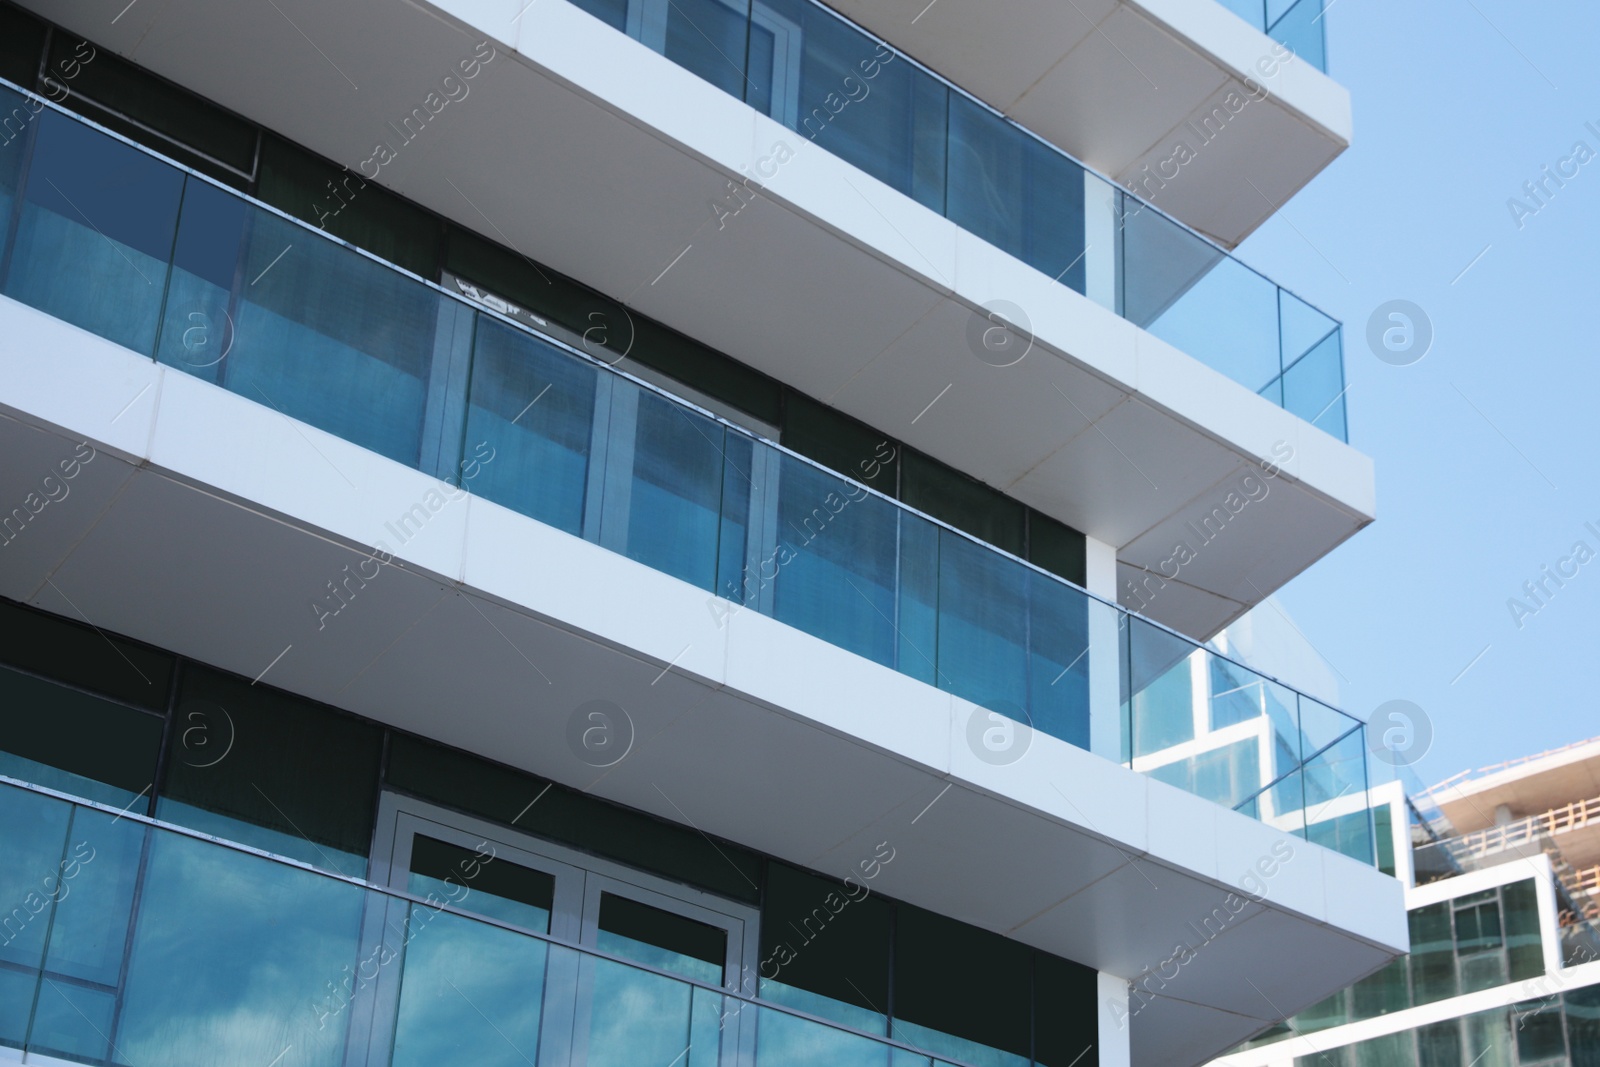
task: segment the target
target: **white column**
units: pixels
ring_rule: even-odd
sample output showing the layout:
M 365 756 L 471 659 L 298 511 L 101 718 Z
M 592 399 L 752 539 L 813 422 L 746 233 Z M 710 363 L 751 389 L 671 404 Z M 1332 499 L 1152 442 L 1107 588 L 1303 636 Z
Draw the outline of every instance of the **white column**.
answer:
M 1116 187 L 1093 175 L 1085 174 L 1084 190 L 1085 200 L 1085 295 L 1099 305 L 1115 312 L 1117 292 L 1117 251 L 1119 222 L 1116 207 Z
M 1131 1022 L 1128 1005 L 1129 995 L 1127 982 L 1118 977 L 1101 971 L 1097 977 L 1098 1035 L 1098 1067 L 1131 1067 Z
M 1119 613 L 1107 605 L 1092 601 L 1089 608 L 1089 651 L 1090 751 L 1114 762 L 1122 761 L 1123 719 L 1121 705 L 1121 660 Z M 1117 568 L 1115 546 L 1086 536 L 1086 585 L 1089 591 L 1114 603 L 1117 597 Z

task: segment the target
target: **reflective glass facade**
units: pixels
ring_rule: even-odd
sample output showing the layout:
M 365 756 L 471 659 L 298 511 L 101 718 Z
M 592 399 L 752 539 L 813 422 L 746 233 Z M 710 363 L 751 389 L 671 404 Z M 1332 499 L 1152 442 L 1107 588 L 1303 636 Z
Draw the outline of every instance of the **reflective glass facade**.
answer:
M 535 1063 L 543 1065 L 666 1063 L 694 1045 L 693 1063 L 743 1065 L 1095 1064 L 1095 971 L 877 894 L 873 881 L 896 855 L 885 841 L 844 882 L 798 869 L 703 835 L 132 642 L 0 601 L 0 772 L 56 791 L 0 782 L 0 1046 L 94 1064 L 340 1064 Z M 403 865 L 376 822 L 382 796 L 418 796 L 496 827 L 605 872 L 581 905 L 563 888 L 583 872 L 557 864 L 546 874 L 471 826 L 416 834 Z M 723 963 L 731 934 L 705 920 L 717 912 L 637 893 L 609 875 L 624 869 L 756 921 L 749 964 Z M 128 690 L 157 675 L 169 683 L 162 701 L 130 701 Z M 106 749 L 93 734 L 152 742 Z

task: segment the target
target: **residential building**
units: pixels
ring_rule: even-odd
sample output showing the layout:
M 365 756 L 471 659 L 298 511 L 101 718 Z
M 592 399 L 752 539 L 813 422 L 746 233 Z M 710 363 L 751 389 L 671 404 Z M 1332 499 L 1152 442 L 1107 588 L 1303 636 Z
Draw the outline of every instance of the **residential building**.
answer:
M 1600 758 L 1600 738 L 1456 776 L 1408 797 L 1401 781 L 1388 782 L 1375 791 L 1382 865 L 1405 883 L 1412 951 L 1395 962 L 1252 1041 L 1250 1047 L 1215 1062 L 1243 1067 L 1439 1067 L 1473 1063 L 1491 1067 L 1589 1067 L 1600 1062 Z
M 1057 8 L 775 0 L 132 1 L 113 10 L 29 0 L 0 7 L 0 490 L 0 1059 L 121 1065 L 586 1064 L 1170 1065 L 1199 1063 L 1382 967 L 1407 948 L 1400 882 L 1378 869 L 1362 723 L 1204 643 L 1374 518 L 1373 465 L 1348 444 L 1340 325 L 1228 252 L 1349 143 L 1349 96 L 1324 73 L 1320 3 L 1098 0 Z

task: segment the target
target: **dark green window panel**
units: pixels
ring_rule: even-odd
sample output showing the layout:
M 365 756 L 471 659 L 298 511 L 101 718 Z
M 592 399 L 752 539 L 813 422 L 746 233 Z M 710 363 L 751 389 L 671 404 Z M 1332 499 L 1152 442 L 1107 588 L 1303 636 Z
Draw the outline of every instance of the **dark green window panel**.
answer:
M 778 425 L 781 420 L 782 388 L 776 381 L 655 321 L 633 314 L 630 318 L 635 340 L 628 357 L 771 425 Z M 629 368 L 625 362 L 618 366 L 625 371 Z
M 46 36 L 46 25 L 19 9 L 6 5 L 0 7 L 0 77 L 27 88 L 34 87 Z M 5 131 L 13 136 L 15 131 Z M 6 116 L 0 115 L 0 123 Z
M 407 890 L 414 895 L 426 899 L 455 903 L 463 909 L 542 933 L 549 933 L 549 921 L 553 906 L 555 880 L 552 875 L 511 862 L 495 862 L 491 850 L 479 852 L 417 833 L 413 839 Z M 457 896 L 456 888 L 464 884 L 464 872 L 473 872 L 464 897 Z M 486 862 L 483 858 L 486 852 L 491 856 Z
M 121 808 L 148 794 L 154 780 L 163 726 L 163 719 L 71 688 L 5 668 L 0 668 L 0 773 Z M 134 808 L 143 814 L 147 807 L 142 802 Z
M 1534 881 L 1529 879 L 1502 887 L 1506 941 L 1508 949 L 1510 981 L 1520 981 L 1540 976 L 1545 972 L 1541 937 L 1537 893 Z
M 1505 962 L 1502 953 L 1503 941 L 1498 893 L 1489 890 L 1487 900 L 1455 909 L 1455 929 L 1462 993 L 1479 991 L 1503 984 L 1506 980 Z
M 1035 1062 L 1041 1067 L 1096 1067 L 1098 1060 L 1097 974 L 1094 969 L 1041 952 L 1035 952 Z
M 263 136 L 256 196 L 266 203 L 424 278 L 437 277 L 441 231 L 437 217 L 367 180 L 358 172 L 341 168 L 276 137 Z
M 1373 815 L 1379 868 L 1384 873 L 1394 877 L 1396 872 L 1395 863 L 1392 809 L 1390 805 L 1384 804 L 1373 809 Z
M 1045 515 L 1028 509 L 1028 560 L 1036 565 L 1081 587 L 1086 586 L 1086 540 L 1083 534 Z
M 909 449 L 903 449 L 901 461 L 901 499 L 908 505 L 1014 555 L 1025 556 L 1025 509 L 1022 504 L 934 459 Z
M 1455 957 L 1455 943 L 1451 919 L 1451 904 L 1447 901 L 1411 910 L 1408 916 L 1411 949 L 1410 962 L 1414 1003 L 1421 1005 L 1455 996 L 1457 992 Z
M 106 110 L 132 122 L 116 122 L 117 131 L 162 153 L 172 155 L 174 147 L 185 148 L 247 176 L 253 170 L 257 133 L 256 126 L 115 56 L 108 48 L 93 45 L 59 31 L 53 38 L 48 59 L 49 75 L 70 91 L 63 103 L 108 126 Z M 86 101 L 98 106 L 91 108 L 81 107 Z
M 168 703 L 175 657 L 49 614 L 0 600 L 0 662 L 34 673 L 61 680 L 149 710 L 164 711 Z
M 1349 1022 L 1351 1017 L 1348 1002 L 1348 990 L 1342 990 L 1306 1009 L 1296 1016 L 1294 1029 L 1301 1033 L 1310 1033 L 1343 1025 Z
M 380 728 L 313 703 L 204 668 L 186 664 L 175 709 L 158 817 L 350 876 L 363 877 L 373 829 L 382 744 Z
M 1529 1064 L 1559 1058 L 1567 1055 L 1563 1023 L 1562 1002 L 1560 996 L 1550 996 L 1538 1000 L 1522 1002 L 1513 1006 L 1512 1012 L 1519 1062 Z
M 752 903 L 759 903 L 760 859 L 752 853 L 724 841 L 714 844 L 700 833 L 566 790 L 529 775 L 399 733 L 391 735 L 387 784 L 414 795 L 728 897 Z
M 769 862 L 761 922 L 760 997 L 863 1030 L 883 1034 L 889 997 L 891 907 L 871 892 L 870 882 L 858 877 L 844 883 L 813 875 L 777 862 Z
M 457 226 L 448 225 L 444 266 L 446 270 L 542 317 L 553 319 L 560 325 L 581 334 L 588 326 L 598 326 L 598 320 L 585 321 L 585 304 L 594 304 L 589 310 L 600 310 L 600 298 L 582 286 L 514 251 Z M 599 332 L 589 335 L 599 344 L 605 343 Z
M 1354 1044 L 1349 1050 L 1352 1067 L 1415 1067 L 1416 1057 L 1413 1035 L 1409 1032 L 1402 1032 Z
M 1571 1067 L 1600 1067 L 1600 984 L 1571 991 L 1564 994 L 1567 1037 Z
M 1406 961 L 1403 957 L 1392 962 L 1379 971 L 1356 983 L 1352 988 L 1353 1020 L 1367 1019 L 1406 1009 L 1410 1006 L 1409 1001 Z
M 1460 1067 L 1463 1061 L 1460 1023 L 1452 1019 L 1418 1028 L 1417 1033 L 1418 1059 L 1419 1067 Z
M 1018 1062 L 986 1051 L 995 1049 L 1026 1061 L 1031 1049 L 1032 951 L 1018 942 L 903 903 L 896 908 L 892 1037 L 940 1056 L 995 1064 Z
M 898 494 L 898 445 L 871 427 L 797 392 L 786 390 L 780 444 L 843 475 L 892 497 Z

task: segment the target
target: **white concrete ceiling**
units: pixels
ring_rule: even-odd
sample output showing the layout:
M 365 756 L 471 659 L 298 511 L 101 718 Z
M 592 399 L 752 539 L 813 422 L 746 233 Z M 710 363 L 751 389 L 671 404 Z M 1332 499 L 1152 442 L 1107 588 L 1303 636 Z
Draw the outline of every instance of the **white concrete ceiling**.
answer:
M 1207 638 L 1373 519 L 1373 478 L 1369 459 L 763 117 L 709 84 L 559 0 L 528 6 L 508 0 L 449 0 L 450 17 L 424 5 L 355 0 L 330 7 L 305 0 L 223 7 L 195 0 L 136 6 L 109 26 L 57 0 L 31 0 L 30 6 L 215 101 L 355 168 L 486 34 L 502 43 L 464 101 L 451 104 L 382 171 L 382 181 L 436 211 L 505 243 L 894 436 L 1117 548 L 1125 567 L 1157 571 L 1173 552 L 1172 531 L 1213 511 L 1244 471 L 1289 449 L 1271 499 L 1240 514 L 1147 612 L 1183 632 Z M 994 367 L 977 357 L 968 335 L 978 307 L 998 299 L 1021 306 L 1034 336 L 1030 354 L 1014 367 Z M 753 204 L 719 229 L 712 204 L 726 195 L 728 181 L 781 143 L 795 151 Z

